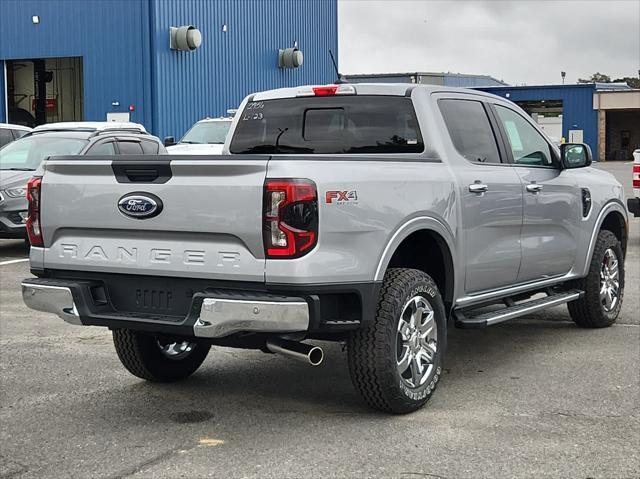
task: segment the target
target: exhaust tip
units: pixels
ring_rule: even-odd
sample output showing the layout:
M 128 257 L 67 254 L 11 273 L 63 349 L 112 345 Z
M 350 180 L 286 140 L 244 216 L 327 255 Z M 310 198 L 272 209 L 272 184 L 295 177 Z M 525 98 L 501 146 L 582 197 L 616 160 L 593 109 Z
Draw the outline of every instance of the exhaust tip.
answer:
M 313 366 L 317 366 L 322 363 L 324 357 L 324 353 L 322 348 L 318 346 L 313 346 L 300 342 L 285 340 L 278 338 L 274 338 L 267 341 L 266 346 L 268 350 L 274 353 L 278 353 L 296 360 L 304 362 Z
M 308 356 L 309 363 L 313 366 L 317 366 L 321 364 L 323 360 L 324 356 L 324 354 L 322 348 L 318 347 L 314 347 L 309 351 Z

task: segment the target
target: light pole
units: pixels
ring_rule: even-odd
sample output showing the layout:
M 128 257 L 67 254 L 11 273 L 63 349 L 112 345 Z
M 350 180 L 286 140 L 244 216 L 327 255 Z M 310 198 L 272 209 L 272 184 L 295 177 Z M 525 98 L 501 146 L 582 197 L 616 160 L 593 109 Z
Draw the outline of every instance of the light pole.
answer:
M 566 73 L 565 71 L 561 71 L 562 84 L 564 85 L 565 81 Z

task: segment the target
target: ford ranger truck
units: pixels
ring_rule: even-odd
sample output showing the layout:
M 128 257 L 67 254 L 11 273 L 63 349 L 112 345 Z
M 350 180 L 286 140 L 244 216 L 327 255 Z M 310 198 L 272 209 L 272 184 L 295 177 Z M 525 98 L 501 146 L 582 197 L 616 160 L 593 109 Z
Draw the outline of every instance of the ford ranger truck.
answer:
M 598 328 L 613 325 L 620 311 L 624 289 L 624 261 L 627 239 L 627 216 L 622 187 L 610 174 L 590 167 L 591 151 L 585 144 L 554 145 L 525 112 L 504 98 L 469 90 L 407 84 L 343 84 L 280 89 L 249 95 L 235 117 L 221 156 L 54 157 L 45 162 L 28 185 L 31 277 L 22 283 L 24 303 L 36 310 L 54 313 L 71 324 L 109 327 L 120 362 L 134 375 L 149 381 L 176 381 L 191 375 L 202 364 L 211 346 L 254 348 L 319 365 L 324 351 L 309 340 L 345 341 L 352 384 L 370 406 L 390 413 L 406 413 L 420 408 L 432 395 L 442 377 L 448 327 L 481 328 L 566 303 L 570 317 L 579 327 Z

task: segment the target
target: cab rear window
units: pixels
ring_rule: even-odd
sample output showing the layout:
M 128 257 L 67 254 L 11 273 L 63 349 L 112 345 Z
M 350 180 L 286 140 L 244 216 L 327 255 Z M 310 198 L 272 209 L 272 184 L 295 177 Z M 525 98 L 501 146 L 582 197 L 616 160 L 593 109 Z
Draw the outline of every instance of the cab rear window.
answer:
M 236 154 L 264 153 L 269 154 L 332 154 L 419 153 L 425 150 L 412 102 L 407 97 L 377 96 L 338 96 L 310 97 L 249 102 L 241 114 L 230 145 L 230 152 Z

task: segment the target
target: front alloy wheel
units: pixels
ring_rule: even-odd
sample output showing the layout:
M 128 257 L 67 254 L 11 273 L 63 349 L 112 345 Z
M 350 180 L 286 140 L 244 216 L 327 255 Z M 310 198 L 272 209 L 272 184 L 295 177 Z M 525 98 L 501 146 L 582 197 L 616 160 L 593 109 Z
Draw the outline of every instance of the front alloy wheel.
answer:
M 584 296 L 575 301 L 568 303 L 568 309 L 572 319 L 579 326 L 589 328 L 600 328 L 610 326 L 616 321 L 621 309 L 625 282 L 624 259 L 621 243 L 613 233 L 607 230 L 601 230 L 598 234 L 587 276 L 575 282 L 572 286 L 584 291 Z
M 619 279 L 619 262 L 616 254 L 612 248 L 608 248 L 605 252 L 601 267 L 600 278 L 600 298 L 603 309 L 607 312 L 614 310 L 618 303 L 620 286 Z

